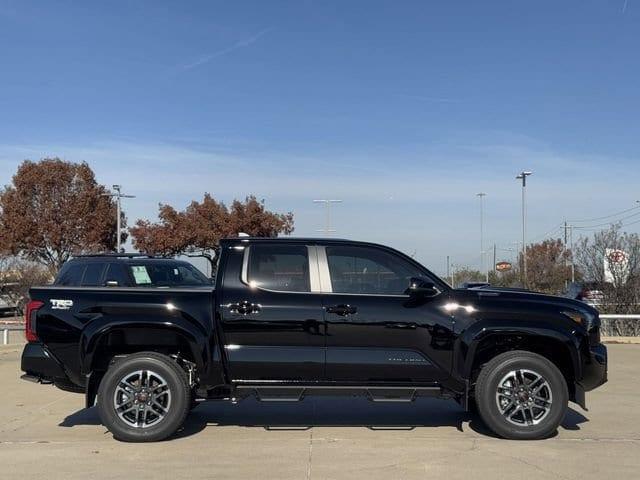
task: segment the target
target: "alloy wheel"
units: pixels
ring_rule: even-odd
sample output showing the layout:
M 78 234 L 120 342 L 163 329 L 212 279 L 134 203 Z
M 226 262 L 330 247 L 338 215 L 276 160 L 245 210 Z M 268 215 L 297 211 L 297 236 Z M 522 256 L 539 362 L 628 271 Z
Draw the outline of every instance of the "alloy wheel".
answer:
M 526 369 L 517 369 L 509 372 L 501 379 L 496 390 L 495 398 L 500 414 L 509 422 L 518 426 L 530 426 L 539 424 L 550 413 L 553 399 L 552 392 L 549 382 L 540 374 L 532 370 Z
M 123 376 L 118 382 L 113 396 L 113 406 L 119 418 L 131 427 L 142 428 L 148 428 L 161 422 L 167 415 L 171 406 L 171 391 L 167 382 L 162 376 L 151 370 L 139 370 Z

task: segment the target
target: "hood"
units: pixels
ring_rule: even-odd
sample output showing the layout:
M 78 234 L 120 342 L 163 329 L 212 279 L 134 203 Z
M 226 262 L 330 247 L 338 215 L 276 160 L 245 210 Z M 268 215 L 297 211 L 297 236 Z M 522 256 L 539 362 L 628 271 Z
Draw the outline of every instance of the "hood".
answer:
M 581 301 L 561 296 L 557 296 L 534 292 L 529 290 L 517 288 L 495 287 L 485 287 L 487 288 L 463 289 L 455 289 L 454 294 L 457 298 L 464 299 L 469 302 L 475 303 L 493 299 L 503 301 L 511 302 L 521 308 L 526 308 L 527 303 L 537 308 L 544 306 L 555 309 L 559 311 L 568 310 L 573 310 L 584 314 L 590 318 L 598 317 L 598 311 L 593 307 Z

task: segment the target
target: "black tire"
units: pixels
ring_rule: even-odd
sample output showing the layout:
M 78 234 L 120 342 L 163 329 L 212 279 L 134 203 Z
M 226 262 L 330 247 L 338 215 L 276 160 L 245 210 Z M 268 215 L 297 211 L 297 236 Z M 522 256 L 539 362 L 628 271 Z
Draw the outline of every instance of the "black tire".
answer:
M 167 356 L 153 352 L 140 352 L 123 358 L 112 365 L 105 374 L 99 386 L 97 403 L 99 415 L 103 424 L 107 427 L 116 439 L 131 442 L 149 442 L 162 440 L 172 435 L 182 426 L 191 406 L 191 391 L 186 373 L 177 363 Z M 140 381 L 128 382 L 135 390 L 128 386 L 123 389 L 121 381 L 126 378 L 136 378 L 137 372 L 146 372 L 140 375 Z M 121 400 L 124 406 L 119 414 L 116 410 L 116 399 Z M 139 422 L 138 414 L 143 415 L 142 422 Z M 132 406 L 136 409 L 126 413 Z M 152 385 L 145 388 L 145 383 Z M 143 414 L 142 409 L 149 411 Z M 134 420 L 139 426 L 133 425 Z M 155 398 L 155 392 L 159 392 Z
M 486 425 L 499 436 L 507 439 L 530 440 L 547 438 L 556 432 L 566 413 L 568 406 L 568 388 L 564 377 L 557 367 L 545 357 L 526 351 L 510 351 L 497 356 L 488 362 L 481 371 L 476 383 L 475 396 L 480 416 Z M 535 380 L 537 375 L 543 380 Z M 546 401 L 538 398 L 545 397 Z M 535 392 L 540 387 L 541 391 Z

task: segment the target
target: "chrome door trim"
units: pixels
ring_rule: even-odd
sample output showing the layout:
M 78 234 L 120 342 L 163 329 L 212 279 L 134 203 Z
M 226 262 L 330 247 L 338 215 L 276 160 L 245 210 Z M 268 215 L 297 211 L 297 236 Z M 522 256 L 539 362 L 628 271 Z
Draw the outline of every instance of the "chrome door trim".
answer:
M 320 279 L 320 288 L 323 293 L 331 293 L 333 292 L 326 251 L 326 246 L 316 246 L 318 266 L 319 275 Z

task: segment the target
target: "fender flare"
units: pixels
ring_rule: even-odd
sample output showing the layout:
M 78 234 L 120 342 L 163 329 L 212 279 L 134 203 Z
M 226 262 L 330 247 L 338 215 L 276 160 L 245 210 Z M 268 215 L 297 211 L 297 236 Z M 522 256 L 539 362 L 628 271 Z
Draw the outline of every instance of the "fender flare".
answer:
M 146 328 L 156 330 L 164 330 L 181 336 L 186 339 L 191 354 L 196 364 L 197 369 L 205 374 L 210 367 L 211 352 L 207 341 L 208 335 L 203 329 L 181 318 L 163 319 L 145 319 L 135 320 L 114 318 L 106 322 L 89 322 L 81 334 L 80 343 L 80 358 L 81 372 L 86 375 L 93 371 L 96 360 L 96 353 L 102 339 L 114 331 Z
M 571 364 L 576 378 L 582 378 L 582 366 L 580 356 L 580 343 L 579 338 L 561 329 L 556 325 L 524 322 L 508 325 L 502 325 L 492 322 L 478 322 L 462 333 L 456 341 L 455 349 L 454 372 L 462 378 L 470 380 L 478 346 L 486 339 L 492 336 L 529 336 L 541 339 L 545 339 L 562 344 L 567 350 L 571 359 Z

